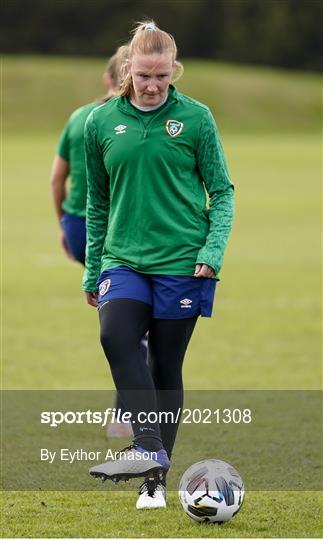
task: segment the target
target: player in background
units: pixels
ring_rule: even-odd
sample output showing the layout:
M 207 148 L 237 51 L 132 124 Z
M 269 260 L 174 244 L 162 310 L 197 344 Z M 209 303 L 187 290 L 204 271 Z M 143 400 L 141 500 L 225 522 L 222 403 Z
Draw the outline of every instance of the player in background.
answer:
M 82 106 L 72 113 L 61 134 L 57 148 L 57 153 L 54 159 L 51 176 L 51 188 L 54 205 L 60 227 L 60 242 L 67 256 L 71 259 L 84 265 L 85 261 L 86 235 L 86 209 L 87 187 L 86 170 L 84 150 L 84 127 L 86 119 L 92 110 L 116 95 L 120 87 L 120 68 L 127 55 L 127 45 L 118 48 L 117 52 L 108 61 L 103 77 L 103 83 L 107 91 L 106 95 L 99 100 Z M 111 437 L 132 437 L 132 429 L 130 423 L 111 422 L 107 429 L 107 435 Z M 124 410 L 118 397 L 114 408 Z M 70 178 L 70 189 L 66 190 L 67 179 Z M 146 344 L 142 343 L 143 349 Z
M 92 476 L 117 480 L 141 476 L 145 479 L 140 489 L 137 509 L 166 507 L 166 478 L 180 418 L 177 414 L 183 403 L 182 365 L 187 347 L 199 315 L 211 317 L 216 280 L 220 270 L 233 218 L 233 189 L 216 125 L 208 107 L 178 92 L 171 82 L 182 69 L 176 59 L 177 50 L 174 38 L 149 21 L 138 25 L 129 46 L 129 58 L 119 97 L 92 111 L 86 122 L 85 141 L 88 181 L 87 225 L 88 243 L 83 287 L 89 304 L 99 308 L 101 343 L 109 363 L 116 387 L 133 419 L 134 443 L 120 454 L 119 458 L 90 468 Z M 159 422 L 152 417 L 142 421 L 143 413 L 174 412 L 175 422 Z M 140 339 L 149 331 L 149 368 L 140 353 Z M 208 209 L 205 189 L 210 197 Z
M 61 244 L 67 256 L 73 260 L 77 261 L 84 265 L 85 261 L 86 233 L 86 225 L 85 221 L 86 209 L 87 188 L 86 171 L 84 151 L 84 127 L 86 119 L 91 111 L 114 96 L 118 92 L 120 84 L 119 78 L 120 68 L 122 61 L 126 55 L 127 47 L 123 45 L 108 61 L 103 77 L 103 83 L 108 93 L 99 100 L 82 106 L 72 113 L 61 134 L 57 148 L 57 153 L 54 159 L 51 176 L 51 187 L 54 205 L 60 226 L 61 238 Z M 66 185 L 70 176 L 70 188 L 67 192 Z

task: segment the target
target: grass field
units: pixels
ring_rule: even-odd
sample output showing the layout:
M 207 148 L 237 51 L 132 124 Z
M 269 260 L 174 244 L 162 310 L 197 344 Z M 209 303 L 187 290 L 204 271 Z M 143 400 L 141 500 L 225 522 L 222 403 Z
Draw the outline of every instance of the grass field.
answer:
M 320 388 L 320 155 L 319 115 L 320 83 L 317 76 L 264 69 L 246 68 L 216 64 L 187 62 L 185 76 L 179 86 L 185 92 L 211 105 L 218 121 L 236 190 L 236 218 L 218 290 L 213 319 L 200 320 L 185 361 L 184 375 L 186 388 L 196 390 L 215 389 L 294 389 L 311 390 Z M 58 243 L 58 231 L 49 195 L 48 176 L 59 130 L 71 110 L 101 93 L 98 77 L 103 64 L 100 60 L 28 58 L 5 58 L 3 71 L 5 136 L 3 146 L 3 305 L 3 387 L 7 389 L 102 389 L 114 387 L 98 342 L 97 312 L 86 306 L 80 289 L 81 269 L 64 258 Z M 3 536 L 30 537 L 321 537 L 318 496 L 315 492 L 248 492 L 244 508 L 236 518 L 222 527 L 199 526 L 184 515 L 174 492 L 170 493 L 168 509 L 152 516 L 134 511 L 136 495 L 130 492 L 8 492 L 3 495 Z

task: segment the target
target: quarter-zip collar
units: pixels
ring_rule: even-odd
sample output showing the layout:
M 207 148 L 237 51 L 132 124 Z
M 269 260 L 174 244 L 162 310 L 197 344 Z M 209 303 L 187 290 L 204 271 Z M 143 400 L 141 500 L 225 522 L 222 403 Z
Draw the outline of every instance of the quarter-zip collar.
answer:
M 138 110 L 137 110 L 132 106 L 130 102 L 126 96 L 123 96 L 119 98 L 117 106 L 123 113 L 128 114 L 132 116 L 139 117 L 136 113 L 143 114 Z M 177 89 L 173 85 L 169 85 L 168 98 L 165 104 L 161 106 L 161 110 L 168 109 L 169 106 L 179 101 L 179 97 Z M 156 113 L 157 115 L 160 109 L 156 109 Z

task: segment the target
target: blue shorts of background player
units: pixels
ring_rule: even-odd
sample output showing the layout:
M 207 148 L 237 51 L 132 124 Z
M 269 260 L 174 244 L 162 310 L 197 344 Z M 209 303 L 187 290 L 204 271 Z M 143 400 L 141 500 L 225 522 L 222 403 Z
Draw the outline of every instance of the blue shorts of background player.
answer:
M 86 234 L 86 221 L 84 217 L 80 217 L 72 214 L 64 213 L 61 219 L 61 223 L 64 231 L 64 235 L 66 242 L 68 248 L 75 260 L 79 262 L 84 265 L 85 263 Z
M 125 298 L 144 302 L 152 306 L 153 312 L 152 316 L 156 319 L 178 319 L 191 318 L 200 315 L 204 317 L 211 317 L 217 279 L 211 278 L 199 278 L 187 276 L 175 276 L 138 273 L 132 269 L 125 266 L 119 266 L 102 272 L 97 283 L 99 287 L 98 304 L 98 309 L 111 300 Z

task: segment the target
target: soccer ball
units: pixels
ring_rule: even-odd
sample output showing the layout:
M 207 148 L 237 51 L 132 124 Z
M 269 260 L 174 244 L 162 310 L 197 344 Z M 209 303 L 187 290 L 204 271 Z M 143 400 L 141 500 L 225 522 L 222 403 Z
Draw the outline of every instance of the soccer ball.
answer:
M 228 521 L 238 513 L 241 508 L 244 498 L 244 484 L 238 472 L 229 464 L 223 461 L 215 459 L 210 459 L 198 462 L 194 464 L 186 470 L 181 479 L 179 487 L 179 498 L 185 512 L 193 519 L 200 522 L 222 523 Z

